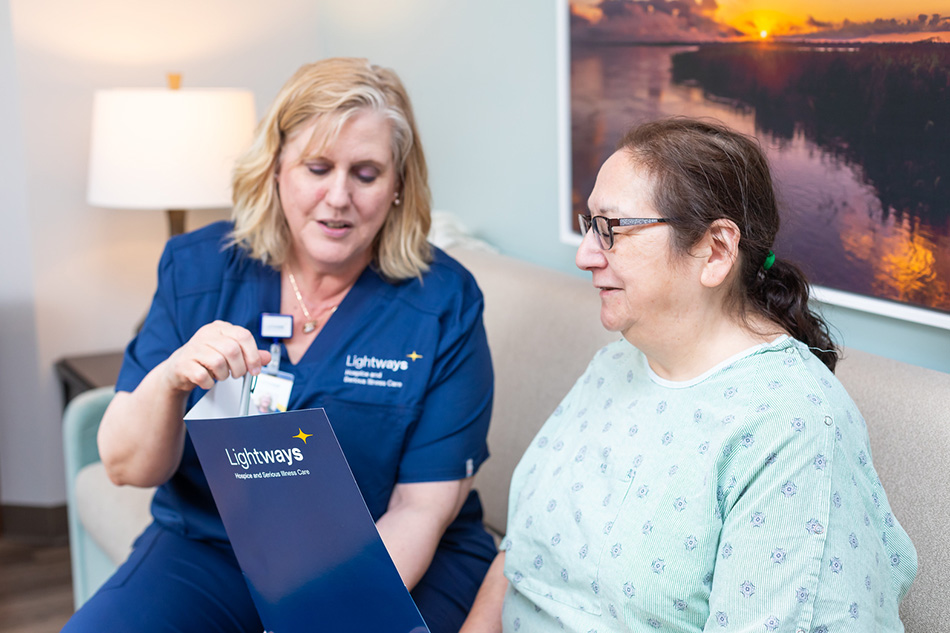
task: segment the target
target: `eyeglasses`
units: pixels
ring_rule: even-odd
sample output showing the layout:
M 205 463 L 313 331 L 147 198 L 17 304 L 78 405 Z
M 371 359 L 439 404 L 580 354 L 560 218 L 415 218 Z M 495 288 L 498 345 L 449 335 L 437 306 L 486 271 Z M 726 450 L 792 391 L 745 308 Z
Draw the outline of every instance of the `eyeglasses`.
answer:
M 584 214 L 578 214 L 579 224 L 582 229 L 583 236 L 593 227 L 595 234 L 598 238 L 600 247 L 604 250 L 610 250 L 614 243 L 614 227 L 621 226 L 641 226 L 669 222 L 667 218 L 609 218 L 605 216 L 592 216 Z

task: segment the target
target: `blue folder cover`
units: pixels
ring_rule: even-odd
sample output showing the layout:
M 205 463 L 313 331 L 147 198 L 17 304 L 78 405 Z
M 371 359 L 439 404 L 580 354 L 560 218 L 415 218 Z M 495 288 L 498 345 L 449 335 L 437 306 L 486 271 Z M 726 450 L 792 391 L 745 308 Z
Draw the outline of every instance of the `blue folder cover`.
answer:
M 186 425 L 266 631 L 277 633 L 301 633 L 315 630 L 420 633 L 429 631 L 383 544 L 323 409 L 311 409 L 258 416 L 214 419 L 186 419 Z

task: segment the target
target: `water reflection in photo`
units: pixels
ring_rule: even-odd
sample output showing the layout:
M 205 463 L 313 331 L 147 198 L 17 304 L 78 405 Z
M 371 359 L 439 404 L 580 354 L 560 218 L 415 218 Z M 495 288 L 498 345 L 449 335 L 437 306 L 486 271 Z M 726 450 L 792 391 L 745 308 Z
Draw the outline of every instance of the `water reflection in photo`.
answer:
M 944 86 L 942 97 L 906 95 L 908 90 L 928 91 L 927 54 L 950 55 L 950 47 L 931 49 L 894 45 L 862 51 L 860 47 L 778 48 L 763 56 L 752 44 L 700 46 L 658 45 L 572 46 L 571 57 L 572 153 L 574 213 L 583 212 L 598 169 L 626 129 L 637 122 L 672 115 L 713 117 L 742 132 L 758 136 L 769 155 L 778 184 L 784 222 L 775 247 L 777 254 L 798 262 L 816 285 L 950 312 L 950 152 L 944 135 L 950 134 L 950 99 Z M 894 83 L 906 77 L 873 79 L 875 57 L 882 53 L 909 56 L 900 61 L 921 74 L 907 78 L 909 88 Z M 883 82 L 876 90 L 900 94 L 862 95 L 845 81 Z M 857 68 L 866 69 L 857 79 L 844 79 Z M 939 72 L 939 59 L 928 62 Z

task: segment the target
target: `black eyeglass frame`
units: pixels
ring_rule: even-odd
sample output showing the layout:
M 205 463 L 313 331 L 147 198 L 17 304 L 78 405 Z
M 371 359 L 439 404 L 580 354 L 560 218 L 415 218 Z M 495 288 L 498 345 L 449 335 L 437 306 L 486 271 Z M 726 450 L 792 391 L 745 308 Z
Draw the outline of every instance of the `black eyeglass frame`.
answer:
M 582 230 L 582 236 L 585 235 L 593 226 L 602 250 L 610 250 L 614 244 L 614 228 L 620 226 L 640 226 L 670 222 L 667 218 L 612 218 L 605 216 L 593 216 L 585 214 L 578 214 L 579 224 Z M 606 229 L 604 232 L 598 225 L 601 223 Z

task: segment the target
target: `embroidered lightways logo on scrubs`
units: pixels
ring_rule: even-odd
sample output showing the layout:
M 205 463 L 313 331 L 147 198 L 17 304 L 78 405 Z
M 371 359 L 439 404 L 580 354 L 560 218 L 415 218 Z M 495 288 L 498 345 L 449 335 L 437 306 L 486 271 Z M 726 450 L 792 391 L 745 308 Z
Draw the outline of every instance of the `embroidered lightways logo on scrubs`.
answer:
M 403 387 L 402 372 L 407 372 L 414 363 L 424 357 L 414 350 L 403 358 L 383 358 L 362 354 L 346 354 L 346 366 L 343 378 L 344 383 L 367 386 L 401 389 Z

